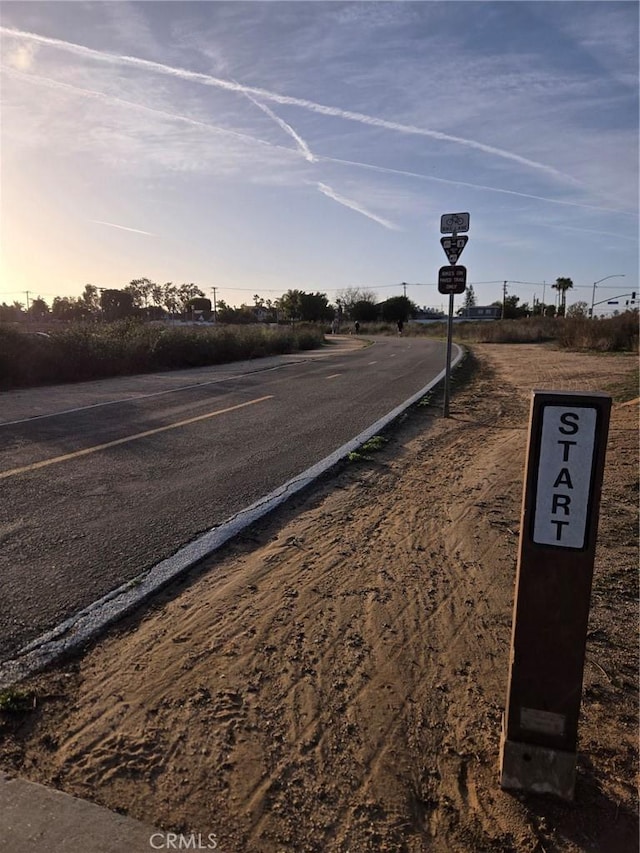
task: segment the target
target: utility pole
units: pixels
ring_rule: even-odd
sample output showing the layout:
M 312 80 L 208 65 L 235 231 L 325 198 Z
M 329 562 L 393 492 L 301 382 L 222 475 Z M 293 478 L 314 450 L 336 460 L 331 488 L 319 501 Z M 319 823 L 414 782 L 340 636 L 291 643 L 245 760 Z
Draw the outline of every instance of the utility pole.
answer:
M 29 297 L 30 291 L 26 291 L 26 317 L 27 323 L 30 323 L 29 304 Z
M 402 284 L 404 291 L 404 296 L 406 299 L 406 291 L 407 285 L 404 281 Z
M 217 288 L 214 286 L 212 289 L 213 295 L 214 323 L 217 322 L 217 313 L 216 292 Z
M 507 285 L 507 281 L 503 281 L 503 296 L 502 315 L 501 319 L 505 319 L 506 307 Z

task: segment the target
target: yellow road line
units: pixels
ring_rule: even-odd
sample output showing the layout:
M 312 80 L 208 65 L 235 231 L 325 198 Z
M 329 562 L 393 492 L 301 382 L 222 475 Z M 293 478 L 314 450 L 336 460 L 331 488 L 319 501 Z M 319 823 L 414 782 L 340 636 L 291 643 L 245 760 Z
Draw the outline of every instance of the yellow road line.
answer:
M 178 422 L 149 430 L 105 443 L 21 467 L 5 471 L 0 473 L 0 480 L 55 464 L 98 452 L 115 446 L 130 442 L 166 431 L 182 427 L 255 404 L 273 398 L 272 394 L 243 403 Z

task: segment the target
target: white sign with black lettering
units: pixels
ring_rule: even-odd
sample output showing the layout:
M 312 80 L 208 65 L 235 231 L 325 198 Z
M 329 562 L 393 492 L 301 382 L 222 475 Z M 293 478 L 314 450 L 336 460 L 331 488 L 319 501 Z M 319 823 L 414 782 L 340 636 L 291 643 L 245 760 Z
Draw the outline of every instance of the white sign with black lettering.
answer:
M 549 405 L 544 407 L 533 528 L 533 542 L 539 544 L 581 549 L 585 546 L 589 510 L 590 488 L 595 448 L 597 412 L 595 408 L 558 406 Z

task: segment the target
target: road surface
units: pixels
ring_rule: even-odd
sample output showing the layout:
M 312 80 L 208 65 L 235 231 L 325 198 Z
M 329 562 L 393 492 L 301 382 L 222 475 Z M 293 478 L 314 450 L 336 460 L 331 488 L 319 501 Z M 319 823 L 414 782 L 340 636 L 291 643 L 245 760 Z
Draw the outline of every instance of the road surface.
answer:
M 86 605 L 175 552 L 178 548 L 316 463 L 425 386 L 444 366 L 444 343 L 408 338 L 381 338 L 362 348 L 348 341 L 322 352 L 178 372 L 112 379 L 82 384 L 7 392 L 0 395 L 0 495 L 0 566 L 4 604 L 0 612 L 0 660 Z

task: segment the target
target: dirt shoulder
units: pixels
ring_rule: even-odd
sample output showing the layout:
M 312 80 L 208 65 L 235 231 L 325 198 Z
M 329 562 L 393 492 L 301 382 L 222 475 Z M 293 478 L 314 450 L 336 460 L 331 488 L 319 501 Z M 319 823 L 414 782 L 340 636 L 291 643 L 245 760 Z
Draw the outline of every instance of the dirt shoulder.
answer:
M 113 632 L 81 659 L 25 684 L 37 697 L 36 711 L 19 717 L 0 716 L 0 766 L 164 828 L 216 836 L 224 853 L 431 851 L 637 851 L 638 691 L 638 401 L 614 405 L 607 461 L 586 663 L 576 801 L 572 804 L 502 792 L 498 785 L 498 747 L 506 684 L 530 389 L 604 390 L 630 376 L 637 357 L 575 354 L 540 345 L 477 345 L 474 380 L 455 392 L 449 421 L 435 405 L 415 408 L 393 432 L 387 446 L 369 460 L 348 466 L 220 552 L 208 571 Z

